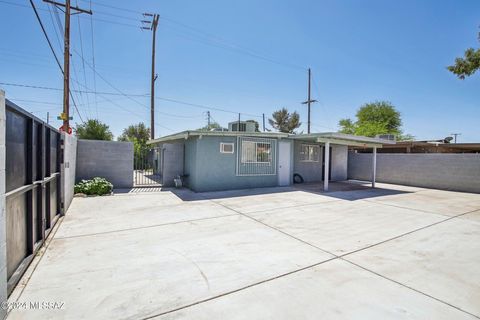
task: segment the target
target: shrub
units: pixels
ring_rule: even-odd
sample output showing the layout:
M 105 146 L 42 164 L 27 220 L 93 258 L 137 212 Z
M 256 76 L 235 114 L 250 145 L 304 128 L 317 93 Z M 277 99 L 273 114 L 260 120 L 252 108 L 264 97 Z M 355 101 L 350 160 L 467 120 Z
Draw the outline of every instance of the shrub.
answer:
M 97 177 L 90 180 L 83 180 L 74 186 L 74 193 L 82 193 L 88 195 L 102 195 L 109 194 L 113 191 L 113 186 L 110 182 L 103 178 Z

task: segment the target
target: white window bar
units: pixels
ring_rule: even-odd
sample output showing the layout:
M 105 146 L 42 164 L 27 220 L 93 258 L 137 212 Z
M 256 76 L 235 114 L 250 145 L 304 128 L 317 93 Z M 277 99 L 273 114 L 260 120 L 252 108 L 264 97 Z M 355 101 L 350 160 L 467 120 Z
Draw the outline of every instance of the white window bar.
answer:
M 241 176 L 276 175 L 276 170 L 277 162 L 276 157 L 277 143 L 276 139 L 249 137 L 237 137 L 237 170 L 236 175 Z

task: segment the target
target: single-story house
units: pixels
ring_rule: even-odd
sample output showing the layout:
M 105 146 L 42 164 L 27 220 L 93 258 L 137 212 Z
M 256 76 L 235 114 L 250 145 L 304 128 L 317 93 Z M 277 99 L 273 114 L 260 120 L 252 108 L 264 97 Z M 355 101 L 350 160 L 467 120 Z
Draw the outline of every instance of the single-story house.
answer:
M 348 167 L 348 146 L 368 147 L 374 150 L 373 157 L 376 158 L 376 149 L 393 142 L 382 139 L 334 133 L 295 134 L 248 131 L 246 127 L 239 125 L 240 131 L 185 131 L 148 141 L 155 149 L 154 157 L 155 170 L 162 178 L 162 186 L 172 186 L 176 177 L 181 176 L 183 184 L 192 190 L 198 192 L 261 187 L 287 186 L 297 182 L 323 182 L 324 190 L 328 190 L 328 182 L 346 180 Z M 373 161 L 372 182 L 374 187 L 376 161 Z

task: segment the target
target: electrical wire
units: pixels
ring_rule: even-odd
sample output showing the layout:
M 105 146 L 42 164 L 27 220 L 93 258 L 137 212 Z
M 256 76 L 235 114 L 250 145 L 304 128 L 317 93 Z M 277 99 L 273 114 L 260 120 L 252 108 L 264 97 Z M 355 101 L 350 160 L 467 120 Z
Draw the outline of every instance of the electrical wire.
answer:
M 62 43 L 60 39 L 59 33 L 63 39 L 64 37 L 63 25 L 59 15 L 58 8 L 52 4 L 53 10 L 54 11 L 50 10 L 50 5 L 47 5 L 49 11 L 53 26 L 54 31 L 57 38 L 57 41 L 61 52 L 63 53 Z M 83 96 L 74 90 L 69 90 L 69 94 L 75 107 L 74 111 L 77 111 L 81 120 L 82 119 L 81 115 L 75 100 L 73 97 L 75 93 L 77 99 L 82 101 L 82 104 L 84 104 Z M 76 78 L 78 78 L 75 66 L 72 61 L 73 70 Z M 55 15 L 55 21 L 53 18 Z M 71 86 L 75 88 L 73 84 Z M 70 77 L 72 80 L 74 78 Z M 73 111 L 72 117 L 74 115 Z M 62 72 L 63 75 L 63 69 Z
M 215 47 L 228 50 L 272 63 L 286 67 L 295 69 L 303 72 L 308 69 L 306 67 L 287 62 L 283 62 L 277 59 L 259 53 L 255 50 L 244 47 L 233 43 L 222 38 L 203 31 L 199 29 L 178 21 L 174 19 L 162 16 L 161 21 L 164 20 L 194 32 L 194 34 L 190 33 L 190 36 L 194 35 L 194 38 L 185 37 L 185 35 L 180 35 L 184 37 L 184 38 Z M 135 28 L 141 28 L 140 25 L 136 25 L 115 21 L 90 17 L 90 19 L 101 22 L 125 26 Z M 143 14 L 142 12 L 118 7 L 109 5 L 101 4 L 97 2 L 92 2 L 96 5 L 138 14 Z M 104 12 L 98 12 L 96 9 L 96 13 L 113 17 L 135 21 L 139 21 L 139 19 L 132 18 Z M 3 0 L 0 0 L 1 3 L 22 7 L 26 7 L 20 4 L 8 2 Z
M 82 60 L 83 78 L 85 86 L 87 85 L 87 81 L 85 65 L 83 57 L 84 57 L 83 43 L 81 26 L 80 21 L 79 15 L 77 15 L 77 20 L 79 36 L 80 44 L 80 51 L 82 56 Z M 90 94 L 86 93 L 87 105 L 89 112 L 91 118 L 91 112 L 89 95 Z M 77 7 L 78 5 L 78 1 L 76 1 Z
M 33 0 L 30 0 L 30 2 L 31 6 L 34 11 L 36 17 L 41 27 L 43 33 L 52 52 L 59 68 L 62 70 L 62 74 L 63 72 L 63 70 L 55 51 L 51 42 L 46 31 L 39 15 L 35 6 L 33 2 Z
M 306 67 L 286 62 L 279 61 L 279 60 L 261 53 L 256 50 L 242 46 L 218 36 L 204 31 L 169 17 L 162 15 L 160 21 L 166 21 L 181 27 L 185 30 L 189 30 L 191 35 L 200 36 L 204 38 L 196 40 L 205 44 L 214 46 L 218 48 L 227 49 L 272 63 L 291 68 L 303 71 L 307 71 Z M 90 3 L 93 3 L 97 6 L 108 8 L 141 15 L 143 14 L 142 12 L 130 9 L 104 4 L 94 1 L 89 0 Z M 127 17 L 97 10 L 95 12 L 100 14 L 133 21 L 139 21 L 135 18 Z M 87 0 L 79 0 L 83 2 Z
M 50 48 L 54 56 L 58 66 L 60 69 L 62 74 L 64 74 L 64 71 L 61 65 L 49 38 L 43 25 L 43 23 L 32 0 L 30 0 L 30 2 L 32 9 L 33 9 L 37 19 L 46 38 Z M 75 100 L 74 99 L 72 94 L 70 93 L 71 98 L 75 108 L 78 113 L 78 108 Z M 83 123 L 83 120 L 79 113 L 79 116 Z
M 187 105 L 193 107 L 200 108 L 206 110 L 214 110 L 218 111 L 233 114 L 239 114 L 252 117 L 262 118 L 264 115 L 259 115 L 247 113 L 239 112 L 211 106 L 193 103 L 180 100 L 176 99 L 160 97 L 155 97 L 155 99 L 166 101 L 178 104 Z M 33 85 L 20 84 L 16 83 L 0 82 L 0 85 L 8 86 L 23 87 L 28 88 L 45 90 L 62 91 L 62 89 L 58 88 L 49 87 Z M 102 96 L 109 95 L 118 96 L 141 97 L 148 98 L 150 94 L 129 94 L 123 93 L 105 92 L 97 92 L 90 90 L 80 90 L 83 92 L 93 93 Z
M 92 64 L 94 72 L 93 73 L 94 90 L 96 93 L 97 89 L 96 76 L 95 69 L 96 71 L 95 58 L 95 51 L 94 40 L 94 36 L 93 19 L 91 14 L 90 16 L 90 22 L 91 38 L 91 42 L 92 60 Z M 97 96 L 96 94 L 94 95 L 96 112 L 97 120 L 98 118 L 98 105 Z M 91 3 L 92 4 L 91 0 L 90 1 L 90 12 L 92 9 Z

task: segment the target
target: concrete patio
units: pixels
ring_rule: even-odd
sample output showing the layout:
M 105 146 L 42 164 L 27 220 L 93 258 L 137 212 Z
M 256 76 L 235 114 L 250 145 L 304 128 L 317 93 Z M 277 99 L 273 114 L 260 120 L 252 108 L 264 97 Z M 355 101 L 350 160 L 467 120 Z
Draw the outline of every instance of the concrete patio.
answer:
M 329 193 L 319 192 L 315 185 L 194 194 L 188 191 L 129 192 L 107 197 L 76 198 L 67 214 L 56 228 L 47 248 L 41 251 L 10 298 L 10 302 L 63 302 L 63 307 L 39 310 L 17 308 L 9 313 L 9 319 L 350 319 L 480 319 L 480 195 L 382 184 L 375 190 L 353 182 L 349 185 L 332 184 Z

